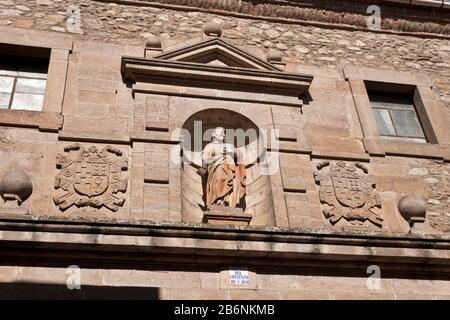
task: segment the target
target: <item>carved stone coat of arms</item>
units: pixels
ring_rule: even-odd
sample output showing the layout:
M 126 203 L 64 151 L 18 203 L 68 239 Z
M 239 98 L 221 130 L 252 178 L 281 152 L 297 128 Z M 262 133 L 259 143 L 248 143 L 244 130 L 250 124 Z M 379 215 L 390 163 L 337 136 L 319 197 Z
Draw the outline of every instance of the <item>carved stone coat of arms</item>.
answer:
M 343 218 L 353 224 L 361 224 L 367 220 L 379 227 L 382 227 L 383 217 L 372 208 L 376 207 L 381 208 L 381 201 L 379 195 L 374 189 L 375 184 L 373 178 L 367 174 L 368 170 L 365 166 L 359 163 L 349 164 L 340 161 L 335 164 L 331 164 L 327 161 L 317 164 L 317 170 L 314 174 L 316 182 L 320 185 L 319 196 L 321 203 L 325 203 L 332 208 L 323 209 L 324 216 L 331 219 L 329 220 L 333 225 Z M 328 171 L 323 170 L 329 166 Z
M 100 151 L 94 146 L 86 150 L 78 144 L 65 147 L 65 152 L 70 153 L 66 155 L 57 154 L 57 168 L 62 169 L 55 178 L 55 189 L 60 189 L 65 192 L 61 195 L 54 196 L 54 203 L 59 206 L 61 210 L 65 210 L 74 205 L 78 207 L 88 207 L 101 208 L 103 205 L 113 211 L 117 211 L 119 207 L 123 205 L 125 198 L 118 195 L 119 192 L 125 192 L 127 188 L 127 179 L 122 177 L 122 171 L 128 169 L 128 165 L 127 160 L 121 158 L 122 152 L 111 146 L 107 146 Z M 71 151 L 76 157 L 69 157 Z

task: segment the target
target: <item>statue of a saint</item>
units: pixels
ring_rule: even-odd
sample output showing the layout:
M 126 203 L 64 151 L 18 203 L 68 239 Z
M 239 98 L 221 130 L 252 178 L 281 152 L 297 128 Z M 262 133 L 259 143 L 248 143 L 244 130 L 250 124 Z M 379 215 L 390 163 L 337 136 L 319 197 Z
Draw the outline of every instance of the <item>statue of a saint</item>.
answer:
M 212 135 L 212 141 L 206 145 L 202 153 L 202 167 L 199 171 L 199 173 L 206 176 L 206 208 L 209 210 L 213 205 L 230 207 L 237 207 L 244 196 L 246 191 L 246 182 L 245 165 L 244 165 L 241 152 L 232 145 L 224 142 L 225 138 L 225 129 L 221 127 L 216 127 Z

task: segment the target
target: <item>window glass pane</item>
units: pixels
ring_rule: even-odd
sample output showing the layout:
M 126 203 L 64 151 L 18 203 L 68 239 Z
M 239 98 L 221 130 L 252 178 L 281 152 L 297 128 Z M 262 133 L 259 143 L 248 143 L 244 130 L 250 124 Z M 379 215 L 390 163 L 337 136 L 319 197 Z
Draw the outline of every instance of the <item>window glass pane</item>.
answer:
M 391 110 L 391 114 L 394 122 L 395 127 L 397 131 L 399 136 L 414 137 L 424 137 L 424 135 L 419 121 L 415 112 L 411 111 L 405 111 Z
M 380 109 L 373 109 L 376 121 L 378 125 L 379 131 L 381 135 L 396 135 L 396 133 L 390 117 L 389 115 L 389 111 Z
M 13 101 L 11 109 L 31 110 L 32 111 L 41 111 L 43 106 L 44 95 L 33 94 L 17 93 L 13 96 Z
M 15 78 L 9 77 L 0 76 L 0 93 L 9 93 L 12 91 L 14 79 Z
M 0 93 L 0 108 L 8 108 L 10 99 L 10 94 L 2 93 Z
M 17 81 L 15 91 L 18 93 L 27 93 L 44 94 L 45 90 L 45 88 L 46 80 L 30 79 L 18 78 Z

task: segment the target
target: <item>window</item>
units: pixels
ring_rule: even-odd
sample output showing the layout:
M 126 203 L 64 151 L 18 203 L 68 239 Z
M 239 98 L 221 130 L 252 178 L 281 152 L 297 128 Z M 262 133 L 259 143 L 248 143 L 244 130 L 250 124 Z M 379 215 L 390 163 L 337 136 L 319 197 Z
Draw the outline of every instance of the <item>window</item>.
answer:
M 424 143 L 427 142 L 414 105 L 414 100 L 412 95 L 404 93 L 392 93 L 376 91 L 368 91 L 368 95 L 375 118 L 381 136 L 386 139 L 405 140 Z
M 31 111 L 42 111 L 44 99 L 47 77 L 49 61 L 48 57 L 42 57 L 42 53 L 31 50 L 32 56 L 24 56 L 16 54 L 10 49 L 14 46 L 4 46 L 0 52 L 0 109 L 30 110 Z
M 385 70 L 354 66 L 344 66 L 344 76 L 349 83 L 363 135 L 362 143 L 366 152 L 375 156 L 396 155 L 449 160 L 450 154 L 448 146 L 450 142 L 449 128 L 448 124 L 450 120 L 445 105 L 433 88 L 434 84 L 429 75 L 424 74 L 390 70 Z

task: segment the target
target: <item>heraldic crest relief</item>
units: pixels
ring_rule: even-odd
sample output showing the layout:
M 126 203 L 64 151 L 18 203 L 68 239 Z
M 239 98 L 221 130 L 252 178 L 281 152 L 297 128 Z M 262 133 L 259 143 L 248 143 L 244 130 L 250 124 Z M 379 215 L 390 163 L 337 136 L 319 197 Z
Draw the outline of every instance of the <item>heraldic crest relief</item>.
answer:
M 113 211 L 119 210 L 119 206 L 123 205 L 125 198 L 116 194 L 127 190 L 127 179 L 122 177 L 122 171 L 128 169 L 128 165 L 127 160 L 121 158 L 123 152 L 113 147 L 108 145 L 100 151 L 94 146 L 86 150 L 78 144 L 74 144 L 63 148 L 68 155 L 57 154 L 57 168 L 61 170 L 55 178 L 55 189 L 62 189 L 64 194 L 54 197 L 55 204 L 59 206 L 61 210 L 65 210 L 74 205 L 78 207 L 86 207 L 101 208 L 103 205 Z M 70 151 L 76 151 L 75 158 L 70 157 Z
M 343 218 L 353 224 L 361 225 L 367 220 L 379 227 L 382 227 L 383 217 L 372 209 L 376 207 L 381 208 L 381 201 L 379 195 L 374 189 L 375 184 L 373 178 L 368 175 L 368 169 L 363 165 L 359 163 L 347 164 L 341 161 L 331 165 L 329 161 L 324 161 L 317 165 L 318 171 L 314 171 L 315 180 L 320 186 L 319 194 L 320 202 L 328 204 L 331 208 L 322 210 L 326 218 L 330 218 L 330 221 L 333 225 Z M 330 166 L 326 173 L 323 168 Z

